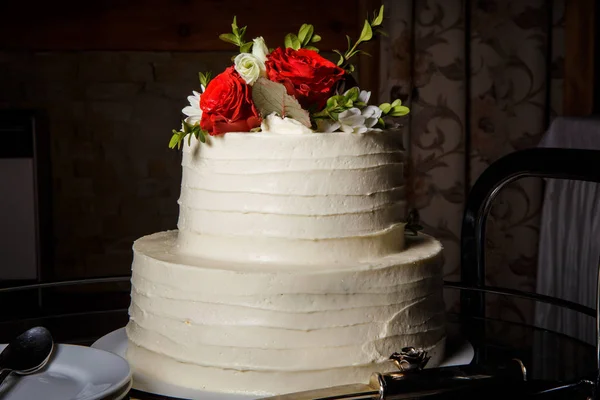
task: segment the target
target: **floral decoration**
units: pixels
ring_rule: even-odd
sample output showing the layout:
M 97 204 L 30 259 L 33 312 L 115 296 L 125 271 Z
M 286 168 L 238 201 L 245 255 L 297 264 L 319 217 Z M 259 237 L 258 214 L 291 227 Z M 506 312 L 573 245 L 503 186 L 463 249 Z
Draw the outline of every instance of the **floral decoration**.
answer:
M 187 116 L 182 122 L 181 131 L 174 130 L 169 147 L 180 148 L 184 139 L 194 137 L 204 143 L 209 136 L 221 135 L 231 132 L 254 132 L 284 126 L 298 132 L 331 132 L 364 133 L 370 130 L 379 130 L 393 123 L 389 119 L 409 114 L 409 110 L 399 99 L 378 105 L 369 105 L 370 93 L 354 85 L 352 58 L 361 52 L 359 44 L 373 40 L 382 32 L 382 28 L 384 6 L 365 20 L 360 36 L 355 42 L 348 36 L 348 49 L 344 52 L 334 50 L 339 56 L 338 62 L 334 63 L 321 56 L 316 45 L 322 38 L 315 33 L 313 25 L 303 23 L 297 34 L 291 33 L 284 37 L 284 46 L 269 50 L 262 36 L 249 41 L 245 40 L 246 27 L 239 27 L 234 16 L 231 33 L 220 34 L 221 39 L 238 47 L 240 53 L 233 58 L 233 65 L 211 79 L 211 74 L 200 73 L 200 89 L 187 98 L 190 104 L 181 111 Z

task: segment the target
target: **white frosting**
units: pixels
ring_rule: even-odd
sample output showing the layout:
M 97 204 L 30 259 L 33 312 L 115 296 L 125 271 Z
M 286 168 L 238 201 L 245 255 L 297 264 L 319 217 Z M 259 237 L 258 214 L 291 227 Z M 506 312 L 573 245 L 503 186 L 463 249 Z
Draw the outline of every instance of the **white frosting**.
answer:
M 426 236 L 411 240 L 403 252 L 369 263 L 358 262 L 343 267 L 311 268 L 298 264 L 282 268 L 270 263 L 256 265 L 210 260 L 177 253 L 177 230 L 144 237 L 135 243 L 132 282 L 131 320 L 127 328 L 130 345 L 127 357 L 134 367 L 145 375 L 180 385 L 213 391 L 231 391 L 253 393 L 279 393 L 347 383 L 365 382 L 372 371 L 393 369 L 387 359 L 391 353 L 409 345 L 430 349 L 436 357 L 431 364 L 438 363 L 443 352 L 444 322 L 442 291 L 440 243 Z M 273 376 L 288 380 L 284 390 Z M 239 379 L 242 374 L 254 376 L 253 380 Z
M 404 153 L 401 147 L 401 135 L 397 132 L 354 134 L 299 133 L 288 129 L 287 134 L 265 133 L 233 133 L 211 138 L 209 145 L 200 145 L 195 141 L 184 147 L 182 188 L 180 200 L 179 243 L 181 252 L 204 257 L 244 262 L 251 261 L 289 263 L 301 256 L 304 263 L 325 265 L 353 260 L 367 260 L 399 252 L 403 248 L 405 209 L 403 167 Z M 267 124 L 291 124 L 276 116 L 269 116 Z
M 442 358 L 445 340 L 440 242 L 424 235 L 405 241 L 404 227 L 405 209 L 402 139 L 398 132 L 356 134 L 307 132 L 277 117 L 266 120 L 278 133 L 228 133 L 199 146 L 197 140 L 184 147 L 179 230 L 154 234 L 135 241 L 134 249 L 132 302 L 127 330 L 129 341 L 127 357 L 133 368 L 147 378 L 202 390 L 264 394 L 291 392 L 349 383 L 366 382 L 372 372 L 393 370 L 389 355 L 407 345 L 429 349 L 433 366 Z
M 285 117 L 283 118 L 274 113 L 264 118 L 261 124 L 261 130 L 266 133 L 285 134 L 310 134 L 315 132 L 297 120 L 291 118 Z

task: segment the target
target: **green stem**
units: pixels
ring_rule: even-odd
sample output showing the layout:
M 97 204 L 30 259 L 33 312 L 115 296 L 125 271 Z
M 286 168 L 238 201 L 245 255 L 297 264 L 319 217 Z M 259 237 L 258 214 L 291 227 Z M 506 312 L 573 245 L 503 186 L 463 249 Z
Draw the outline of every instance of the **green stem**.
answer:
M 359 43 L 361 43 L 361 42 L 360 38 L 353 46 L 351 49 L 347 51 L 345 56 L 344 56 L 345 61 L 343 65 L 344 68 L 350 59 L 346 57 L 346 55 L 350 54 L 355 50 Z

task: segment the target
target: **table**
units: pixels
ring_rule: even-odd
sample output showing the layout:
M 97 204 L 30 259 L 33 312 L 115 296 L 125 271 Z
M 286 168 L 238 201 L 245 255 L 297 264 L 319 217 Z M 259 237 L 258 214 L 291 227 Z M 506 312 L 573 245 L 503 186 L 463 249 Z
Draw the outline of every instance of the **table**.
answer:
M 0 318 L 0 342 L 6 342 L 30 327 L 41 325 L 47 327 L 52 332 L 56 342 L 89 345 L 102 336 L 124 326 L 128 322 L 129 289 L 128 285 L 114 283 L 110 285 L 105 284 L 98 290 L 75 288 L 48 288 L 4 293 L 0 289 L 0 300 L 5 304 L 19 304 L 18 310 L 9 309 Z M 515 357 L 521 359 L 527 367 L 531 378 L 572 381 L 585 377 L 594 376 L 596 366 L 595 355 L 595 348 L 591 345 L 563 335 L 517 323 L 490 319 L 477 319 L 450 313 L 448 317 L 448 333 L 453 336 L 460 335 L 468 340 L 475 348 L 478 362 L 501 363 Z M 144 394 L 132 390 L 130 400 L 162 400 L 166 397 Z

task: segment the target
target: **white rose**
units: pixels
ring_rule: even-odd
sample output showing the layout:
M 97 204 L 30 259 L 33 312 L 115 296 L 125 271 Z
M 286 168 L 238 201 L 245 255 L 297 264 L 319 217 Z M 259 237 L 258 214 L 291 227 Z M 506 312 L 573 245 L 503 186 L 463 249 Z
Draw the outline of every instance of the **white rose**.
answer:
M 282 118 L 275 113 L 273 113 L 264 118 L 261 124 L 261 129 L 263 132 L 267 132 L 279 134 L 298 134 L 313 133 L 313 131 L 298 121 L 294 119 L 286 117 Z
M 189 124 L 192 125 L 199 123 L 202 117 L 202 111 L 200 108 L 200 100 L 201 94 L 193 90 L 193 95 L 187 98 L 190 104 L 190 106 L 183 107 L 182 113 L 189 117 L 184 120 Z
M 362 115 L 365 119 L 365 125 L 367 128 L 371 128 L 376 125 L 380 117 L 381 117 L 382 111 L 379 107 L 370 105 L 364 108 L 361 112 Z
M 252 54 L 248 53 L 241 53 L 234 58 L 235 69 L 246 82 L 247 84 L 252 85 L 258 78 L 262 76 L 266 76 L 266 68 L 264 63 L 258 58 Z
M 252 54 L 264 64 L 266 62 L 269 51 L 263 38 L 264 37 L 258 37 L 254 39 L 253 38 Z
M 358 108 L 351 108 L 339 114 L 338 120 L 341 125 L 342 131 L 348 133 L 363 133 L 368 130 L 365 124 L 365 118 L 361 112 Z

